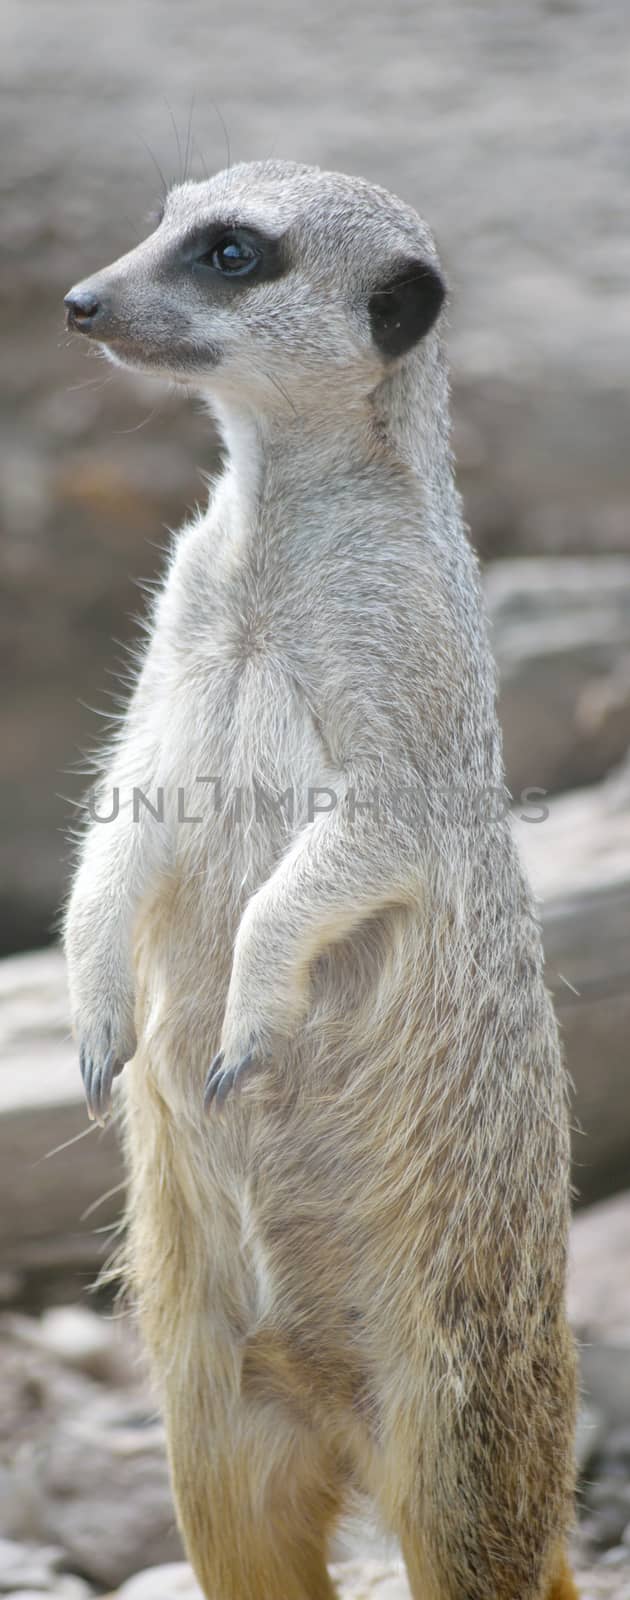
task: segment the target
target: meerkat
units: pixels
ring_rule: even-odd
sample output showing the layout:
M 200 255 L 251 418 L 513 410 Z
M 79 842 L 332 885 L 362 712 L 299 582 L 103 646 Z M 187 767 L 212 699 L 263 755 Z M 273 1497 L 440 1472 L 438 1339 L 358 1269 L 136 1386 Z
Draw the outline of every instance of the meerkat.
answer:
M 163 1397 L 173 1487 L 184 1541 L 206 1600 L 332 1600 L 327 1554 L 333 1529 L 356 1493 L 371 1497 L 382 1525 L 398 1538 L 415 1600 L 572 1600 L 576 1593 L 564 1555 L 572 1508 L 575 1357 L 564 1305 L 569 1196 L 569 1137 L 565 1075 L 543 972 L 541 937 L 507 817 L 495 684 L 476 567 L 454 485 L 442 330 L 445 287 L 432 236 L 411 207 L 364 181 L 287 162 L 250 163 L 171 191 L 151 237 L 66 296 L 68 323 L 122 364 L 192 383 L 207 402 L 223 436 L 226 459 L 209 501 L 176 538 L 134 688 L 97 792 L 102 808 L 86 831 L 64 926 L 73 1017 L 90 1115 L 105 1119 L 119 1072 L 129 1179 L 125 1265 Z

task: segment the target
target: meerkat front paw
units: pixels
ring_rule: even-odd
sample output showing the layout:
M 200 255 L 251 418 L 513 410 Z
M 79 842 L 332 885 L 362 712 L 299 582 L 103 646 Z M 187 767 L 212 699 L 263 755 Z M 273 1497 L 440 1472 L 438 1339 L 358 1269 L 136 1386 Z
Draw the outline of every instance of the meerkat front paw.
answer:
M 233 1089 L 241 1087 L 244 1080 L 256 1071 L 262 1071 L 288 1040 L 306 1010 L 308 991 L 295 966 L 292 947 L 285 955 L 282 926 L 267 915 L 263 891 L 259 891 L 246 907 L 236 938 L 219 1051 L 211 1063 L 204 1087 L 204 1106 L 208 1112 L 213 1105 L 220 1109 Z
M 87 1001 L 85 987 L 82 996 L 77 995 L 75 972 L 73 1000 L 74 1034 L 79 1050 L 79 1059 L 88 1112 L 90 1119 L 103 1125 L 111 1111 L 113 1082 L 136 1051 L 133 997 L 125 988 L 123 993 L 118 992 L 115 985 L 104 984 L 103 999 Z
M 110 1020 L 105 1020 L 98 1032 L 82 1033 L 78 1030 L 79 1059 L 89 1119 L 104 1125 L 111 1110 L 113 1081 L 122 1071 L 135 1052 L 135 1038 L 128 1036 L 122 1039 Z
M 86 909 L 76 893 L 67 918 L 65 941 L 73 1033 L 78 1047 L 80 1067 L 89 1117 L 102 1125 L 111 1111 L 113 1081 L 136 1052 L 136 1039 L 134 1019 L 135 1001 L 133 974 L 126 956 L 126 939 L 117 928 L 103 922 L 99 925 L 90 901 Z
M 204 1091 L 204 1108 L 208 1113 L 213 1105 L 220 1112 L 227 1097 L 233 1090 L 241 1088 L 245 1079 L 264 1069 L 270 1058 L 270 1053 L 257 1037 L 255 1033 L 250 1033 L 247 1046 L 231 1050 L 221 1049 L 213 1059 L 207 1075 Z

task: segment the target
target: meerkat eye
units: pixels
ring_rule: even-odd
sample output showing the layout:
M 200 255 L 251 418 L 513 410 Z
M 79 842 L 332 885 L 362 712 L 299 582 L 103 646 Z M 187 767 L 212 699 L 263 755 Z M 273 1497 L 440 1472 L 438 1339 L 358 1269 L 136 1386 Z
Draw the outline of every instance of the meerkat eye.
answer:
M 250 274 L 258 265 L 261 258 L 260 252 L 250 239 L 235 232 L 225 234 L 211 249 L 203 253 L 198 259 L 205 265 L 210 265 L 224 276 L 244 276 Z

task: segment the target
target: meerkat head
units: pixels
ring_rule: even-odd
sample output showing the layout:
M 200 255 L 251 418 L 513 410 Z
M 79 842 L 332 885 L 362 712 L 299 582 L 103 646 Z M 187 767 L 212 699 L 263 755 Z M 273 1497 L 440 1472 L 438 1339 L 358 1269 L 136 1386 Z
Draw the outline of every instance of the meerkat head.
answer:
M 381 189 L 353 178 L 287 162 L 241 164 L 204 182 L 183 184 L 169 193 L 155 232 L 128 254 L 73 288 L 65 298 L 68 326 L 99 344 L 119 363 L 190 382 L 207 394 L 263 409 L 271 403 L 273 389 L 308 403 L 309 394 L 331 384 L 366 394 L 429 335 L 441 310 L 446 290 L 430 234 L 413 210 Z

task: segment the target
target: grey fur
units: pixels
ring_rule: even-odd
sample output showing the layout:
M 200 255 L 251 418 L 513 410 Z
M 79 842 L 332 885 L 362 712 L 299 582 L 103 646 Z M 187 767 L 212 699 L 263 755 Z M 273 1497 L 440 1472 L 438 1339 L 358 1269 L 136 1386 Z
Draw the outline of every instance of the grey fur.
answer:
M 125 798 L 117 821 L 86 833 L 65 933 L 74 1018 L 98 1117 L 105 1114 L 113 1061 L 123 1060 L 130 1185 L 126 1263 L 163 1391 L 179 1520 L 208 1600 L 327 1600 L 326 1537 L 354 1489 L 369 1493 L 403 1545 L 413 1594 L 426 1600 L 571 1600 L 562 1547 L 571 1508 L 574 1359 L 564 1311 L 569 1155 L 565 1078 L 543 976 L 540 934 L 503 807 L 486 809 L 504 790 L 495 683 L 475 561 L 464 533 L 450 456 L 447 376 L 440 319 L 401 359 L 385 360 L 371 337 L 369 301 L 408 260 L 440 270 L 431 234 L 408 206 L 361 180 L 276 161 L 243 166 L 172 193 L 158 233 L 90 282 L 105 308 L 99 332 L 116 359 L 196 381 L 221 426 L 228 459 L 208 505 L 178 537 L 152 620 L 149 642 L 104 780 Z M 223 217 L 282 235 L 291 265 L 274 279 L 232 295 L 178 266 L 181 238 Z M 177 824 L 176 790 L 202 774 L 241 794 L 241 820 L 228 806 L 201 826 Z M 166 822 L 131 817 L 132 786 L 166 793 Z M 297 814 L 255 811 L 254 786 L 298 796 Z M 307 818 L 308 787 L 336 791 L 335 810 Z

